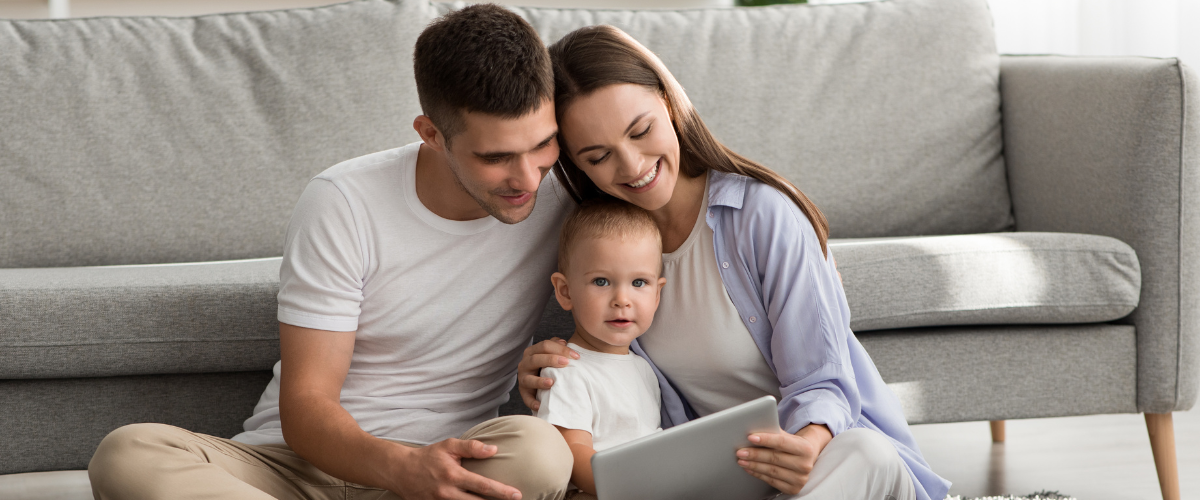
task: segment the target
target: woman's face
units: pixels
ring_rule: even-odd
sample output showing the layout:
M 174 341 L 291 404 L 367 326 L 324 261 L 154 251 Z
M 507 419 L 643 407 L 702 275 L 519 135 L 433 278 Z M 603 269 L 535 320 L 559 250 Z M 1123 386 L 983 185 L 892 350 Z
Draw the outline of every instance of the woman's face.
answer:
M 601 88 L 585 96 L 576 98 L 562 114 L 559 127 L 569 158 L 604 192 L 651 211 L 662 208 L 670 199 L 679 175 L 679 142 L 664 99 L 654 90 L 635 84 L 617 84 Z

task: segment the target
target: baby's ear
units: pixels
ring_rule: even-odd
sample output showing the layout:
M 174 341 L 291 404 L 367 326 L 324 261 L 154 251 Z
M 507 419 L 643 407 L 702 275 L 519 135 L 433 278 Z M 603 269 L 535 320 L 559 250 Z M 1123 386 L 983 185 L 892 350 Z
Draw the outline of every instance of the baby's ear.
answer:
M 556 298 L 560 305 L 564 310 L 569 311 L 572 309 L 572 304 L 567 280 L 564 274 L 560 272 L 554 272 L 551 277 L 552 284 L 554 288 Z

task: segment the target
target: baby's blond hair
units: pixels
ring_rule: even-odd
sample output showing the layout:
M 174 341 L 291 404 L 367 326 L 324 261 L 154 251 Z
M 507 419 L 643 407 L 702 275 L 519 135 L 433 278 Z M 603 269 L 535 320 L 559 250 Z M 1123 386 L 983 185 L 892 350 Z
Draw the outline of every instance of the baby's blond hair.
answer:
M 616 237 L 624 238 L 635 235 L 643 235 L 652 236 L 661 250 L 661 235 L 657 226 L 648 211 L 630 203 L 613 198 L 601 198 L 583 203 L 567 218 L 562 228 L 559 242 L 558 259 L 559 271 L 565 273 L 567 268 L 572 246 L 582 239 L 589 238 Z

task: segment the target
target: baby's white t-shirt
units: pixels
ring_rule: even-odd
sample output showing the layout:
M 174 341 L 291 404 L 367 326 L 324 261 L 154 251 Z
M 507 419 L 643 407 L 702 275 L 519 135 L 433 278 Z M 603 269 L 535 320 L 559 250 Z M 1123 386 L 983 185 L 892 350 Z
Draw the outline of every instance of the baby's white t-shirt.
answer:
M 427 209 L 416 196 L 415 172 L 420 142 L 342 162 L 312 179 L 300 197 L 288 228 L 280 276 L 278 319 L 282 323 L 319 330 L 356 332 L 353 357 L 340 394 L 340 403 L 369 435 L 424 444 L 458 436 L 475 425 L 494 417 L 515 383 L 516 367 L 535 330 L 552 291 L 549 278 L 556 267 L 557 240 L 561 222 L 573 202 L 551 174 L 542 181 L 531 217 L 511 226 L 489 217 L 468 221 L 445 220 Z M 274 376 L 236 440 L 247 444 L 282 444 L 278 407 L 280 366 L 277 362 Z
M 572 343 L 568 345 L 580 355 L 580 359 L 571 361 L 567 366 L 559 368 L 542 368 L 541 376 L 555 380 L 552 389 L 538 391 L 540 406 L 536 416 L 558 427 L 587 431 L 592 434 L 593 450 L 600 451 L 661 430 L 660 391 L 657 378 L 647 361 L 632 353 L 621 355 L 586 350 Z

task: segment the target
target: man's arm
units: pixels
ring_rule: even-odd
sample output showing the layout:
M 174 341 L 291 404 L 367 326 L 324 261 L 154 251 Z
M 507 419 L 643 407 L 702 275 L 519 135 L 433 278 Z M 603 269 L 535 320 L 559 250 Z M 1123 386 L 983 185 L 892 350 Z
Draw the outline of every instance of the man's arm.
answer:
M 485 446 L 481 441 L 450 439 L 421 448 L 409 447 L 374 437 L 362 430 L 354 419 L 340 404 L 340 392 L 351 362 L 356 332 L 335 332 L 311 329 L 280 323 L 281 365 L 280 398 L 280 418 L 285 442 L 301 457 L 332 476 L 355 483 L 387 489 L 410 499 L 479 499 L 478 495 L 517 500 L 521 495 L 517 489 L 473 473 L 461 467 L 461 458 L 485 459 L 497 452 L 496 446 Z

